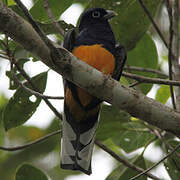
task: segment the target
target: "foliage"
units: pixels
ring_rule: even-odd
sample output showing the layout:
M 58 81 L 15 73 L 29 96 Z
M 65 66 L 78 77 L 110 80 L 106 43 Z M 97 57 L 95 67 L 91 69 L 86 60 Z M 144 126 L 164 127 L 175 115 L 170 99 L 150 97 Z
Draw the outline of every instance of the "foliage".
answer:
M 45 174 L 38 169 L 31 165 L 27 164 L 24 164 L 20 167 L 19 167 L 16 173 L 16 180 L 29 180 L 27 179 L 32 180 L 30 179 L 39 180 L 48 180 L 48 179 Z
M 128 53 L 128 56 L 127 65 L 131 66 L 135 66 L 145 68 L 157 69 L 158 65 L 158 57 L 156 48 L 154 42 L 151 37 L 147 34 L 146 33 L 138 43 L 135 48 Z M 152 84 L 141 84 L 139 87 L 144 94 L 147 94 L 152 87 Z M 151 77 L 156 77 L 156 75 L 154 74 L 149 74 L 145 72 L 140 72 L 136 74 Z
M 14 95 L 9 101 L 3 113 L 3 118 L 4 126 L 6 131 L 10 129 L 11 128 L 16 127 L 23 124 L 24 123 L 31 117 L 36 110 L 36 109 L 39 105 L 41 101 L 41 98 L 36 98 L 34 102 L 33 103 L 30 99 L 32 95 L 30 92 L 25 91 L 23 87 L 19 87 Z M 47 76 L 47 72 L 46 72 L 39 74 L 31 79 L 32 84 L 36 84 L 37 89 L 42 93 L 44 92 L 46 85 Z M 29 83 L 28 82 L 23 84 L 26 86 L 27 87 L 31 87 Z
M 129 179 L 134 176 L 138 174 L 138 173 L 129 168 L 124 166 L 121 164 L 116 168 L 112 171 L 112 173 L 105 179 L 108 180 L 116 180 L 116 179 L 120 180 Z M 141 156 L 137 157 L 135 157 L 129 161 L 132 163 L 139 166 L 139 167 L 143 167 L 141 168 L 146 169 L 145 161 L 143 157 Z M 142 180 L 146 180 L 147 178 L 144 176 L 142 176 L 138 179 Z
M 87 1 L 79 0 L 50 0 L 50 7 L 56 20 L 74 3 L 80 3 L 84 8 L 93 7 L 103 7 L 106 9 L 112 9 L 118 13 L 118 16 L 114 18 L 111 22 L 117 41 L 122 43 L 128 51 L 128 55 L 127 66 L 135 66 L 143 68 L 149 68 L 163 72 L 162 67 L 165 62 L 164 58 L 159 58 L 154 40 L 157 35 L 152 28 L 150 21 L 137 0 L 121 0 L 117 1 L 101 0 L 91 0 Z M 144 152 L 149 145 L 153 143 L 160 148 L 164 154 L 179 144 L 178 139 L 173 136 L 158 129 L 138 119 L 133 118 L 127 113 L 109 105 L 103 104 L 100 116 L 100 121 L 97 133 L 97 139 L 101 141 L 108 147 L 128 161 L 144 169 L 148 168 L 153 164 L 144 156 Z M 0 146 L 12 145 L 15 146 L 21 143 L 32 141 L 50 132 L 61 129 L 59 121 L 54 118 L 48 127 L 44 129 L 32 126 L 28 126 L 22 125 L 35 113 L 41 102 L 41 98 L 37 97 L 34 102 L 31 99 L 32 94 L 20 87 L 13 77 L 11 71 L 15 74 L 19 81 L 29 88 L 33 88 L 16 66 L 13 66 L 10 71 L 7 69 L 6 74 L 9 79 L 9 89 L 15 91 L 13 96 L 9 99 L 0 93 Z M 43 142 L 22 150 L 15 153 L 9 153 L 4 151 L 0 151 L 0 169 L 1 179 L 6 180 L 14 179 L 18 180 L 31 179 L 45 180 L 49 178 L 54 180 L 58 179 L 62 180 L 71 175 L 76 175 L 80 172 L 66 171 L 59 168 L 59 152 L 60 136 L 55 136 Z M 40 60 L 30 54 L 11 39 L 7 38 L 4 34 L 0 34 L 0 55 L 6 58 L 7 49 L 15 58 L 21 69 L 25 69 L 24 66 L 33 60 L 34 63 Z M 43 0 L 34 0 L 31 8 L 30 13 L 47 35 L 54 35 L 60 44 L 63 38 L 58 35 L 47 14 L 43 6 Z M 139 173 L 121 164 L 118 163 L 107 177 L 106 180 L 122 180 L 129 179 Z M 179 171 L 180 164 L 180 150 L 163 163 L 171 179 L 176 180 L 180 177 Z M 31 81 L 42 94 L 45 91 L 48 72 L 37 73 L 34 77 L 30 77 Z M 155 93 L 155 99 L 165 104 L 170 96 L 169 86 L 161 85 Z M 146 6 L 150 11 L 153 18 L 156 13 L 160 14 L 163 8 L 159 8 L 160 0 L 143 0 Z M 21 16 L 25 18 L 21 11 L 13 0 L 0 0 Z M 153 88 L 153 84 L 147 84 L 143 83 L 138 86 L 135 89 L 147 95 Z M 157 74 L 146 72 L 133 72 L 133 73 L 152 78 L 159 76 Z M 122 77 L 120 82 L 127 86 L 133 84 L 134 80 L 128 78 Z M 73 25 L 60 20 L 59 23 L 64 30 L 70 29 Z M 140 148 L 144 150 L 141 155 L 134 155 L 130 157 L 128 153 L 135 152 Z M 50 155 L 53 159 L 51 163 L 47 162 L 46 157 Z M 5 59 L 0 58 L 0 70 Z M 164 136 L 161 140 L 156 132 Z M 145 175 L 138 179 L 148 179 Z M 159 22 L 160 15 L 155 19 Z

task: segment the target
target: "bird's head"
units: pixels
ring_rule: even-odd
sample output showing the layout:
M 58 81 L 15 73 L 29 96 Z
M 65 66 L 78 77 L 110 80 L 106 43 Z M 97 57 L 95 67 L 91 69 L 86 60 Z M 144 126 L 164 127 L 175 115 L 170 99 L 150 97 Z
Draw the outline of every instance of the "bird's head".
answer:
M 114 11 L 108 10 L 106 10 L 102 8 L 90 8 L 83 12 L 80 18 L 79 29 L 80 32 L 83 28 L 86 28 L 92 25 L 103 24 L 101 25 L 107 24 L 109 19 L 110 19 L 116 15 L 117 15 Z

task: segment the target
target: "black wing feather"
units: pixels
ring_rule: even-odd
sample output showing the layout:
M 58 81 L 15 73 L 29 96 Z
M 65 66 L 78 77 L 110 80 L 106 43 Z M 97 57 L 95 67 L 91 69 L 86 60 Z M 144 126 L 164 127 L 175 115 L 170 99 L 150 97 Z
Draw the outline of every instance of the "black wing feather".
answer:
M 72 52 L 72 51 L 74 47 L 76 35 L 75 28 L 68 30 L 66 33 L 64 38 L 63 47 L 69 51 Z M 65 90 L 67 86 L 70 89 L 73 96 L 76 101 L 77 101 L 81 108 L 83 108 L 82 104 L 81 103 L 77 94 L 77 90 L 75 85 L 69 81 L 65 79 L 63 79 L 64 86 L 64 90 Z
M 75 40 L 75 28 L 68 30 L 65 34 L 63 45 L 64 48 L 71 52 L 72 52 L 73 48 L 74 48 Z
M 115 54 L 115 60 L 116 64 L 115 65 L 115 69 L 113 73 L 112 78 L 113 78 L 118 81 L 119 81 L 122 74 L 123 68 L 125 64 L 127 57 L 127 55 L 126 50 L 124 46 L 120 44 L 118 44 L 116 45 Z

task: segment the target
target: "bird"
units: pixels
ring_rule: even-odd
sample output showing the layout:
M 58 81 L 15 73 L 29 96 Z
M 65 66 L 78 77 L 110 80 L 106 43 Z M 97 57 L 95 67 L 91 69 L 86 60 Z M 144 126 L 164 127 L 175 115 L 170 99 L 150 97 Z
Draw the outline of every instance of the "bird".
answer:
M 61 161 L 60 165 L 62 169 L 74 170 L 78 170 L 88 175 L 92 174 L 91 163 L 96 131 L 98 126 L 99 116 L 102 100 L 91 95 L 85 90 L 69 81 L 64 78 L 64 110 L 62 124 L 61 156 Z M 109 20 L 117 14 L 113 11 L 97 7 L 95 8 L 90 8 L 84 11 L 80 17 L 78 32 L 76 32 L 75 28 L 69 30 L 64 37 L 63 47 L 74 54 L 79 60 L 81 60 L 105 74 L 112 76 L 113 79 L 119 80 L 122 73 L 122 70 L 126 60 L 126 51 L 123 45 L 117 44 Z

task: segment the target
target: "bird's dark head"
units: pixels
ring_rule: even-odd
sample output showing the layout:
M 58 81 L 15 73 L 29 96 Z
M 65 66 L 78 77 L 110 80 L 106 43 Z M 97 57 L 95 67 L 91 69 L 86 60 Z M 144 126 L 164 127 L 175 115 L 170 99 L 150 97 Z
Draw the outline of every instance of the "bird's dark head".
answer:
M 109 19 L 110 19 L 116 15 L 116 13 L 114 11 L 106 10 L 102 8 L 90 8 L 83 12 L 80 18 L 79 29 L 80 32 L 83 28 L 86 28 L 92 25 L 105 24 L 107 24 Z

